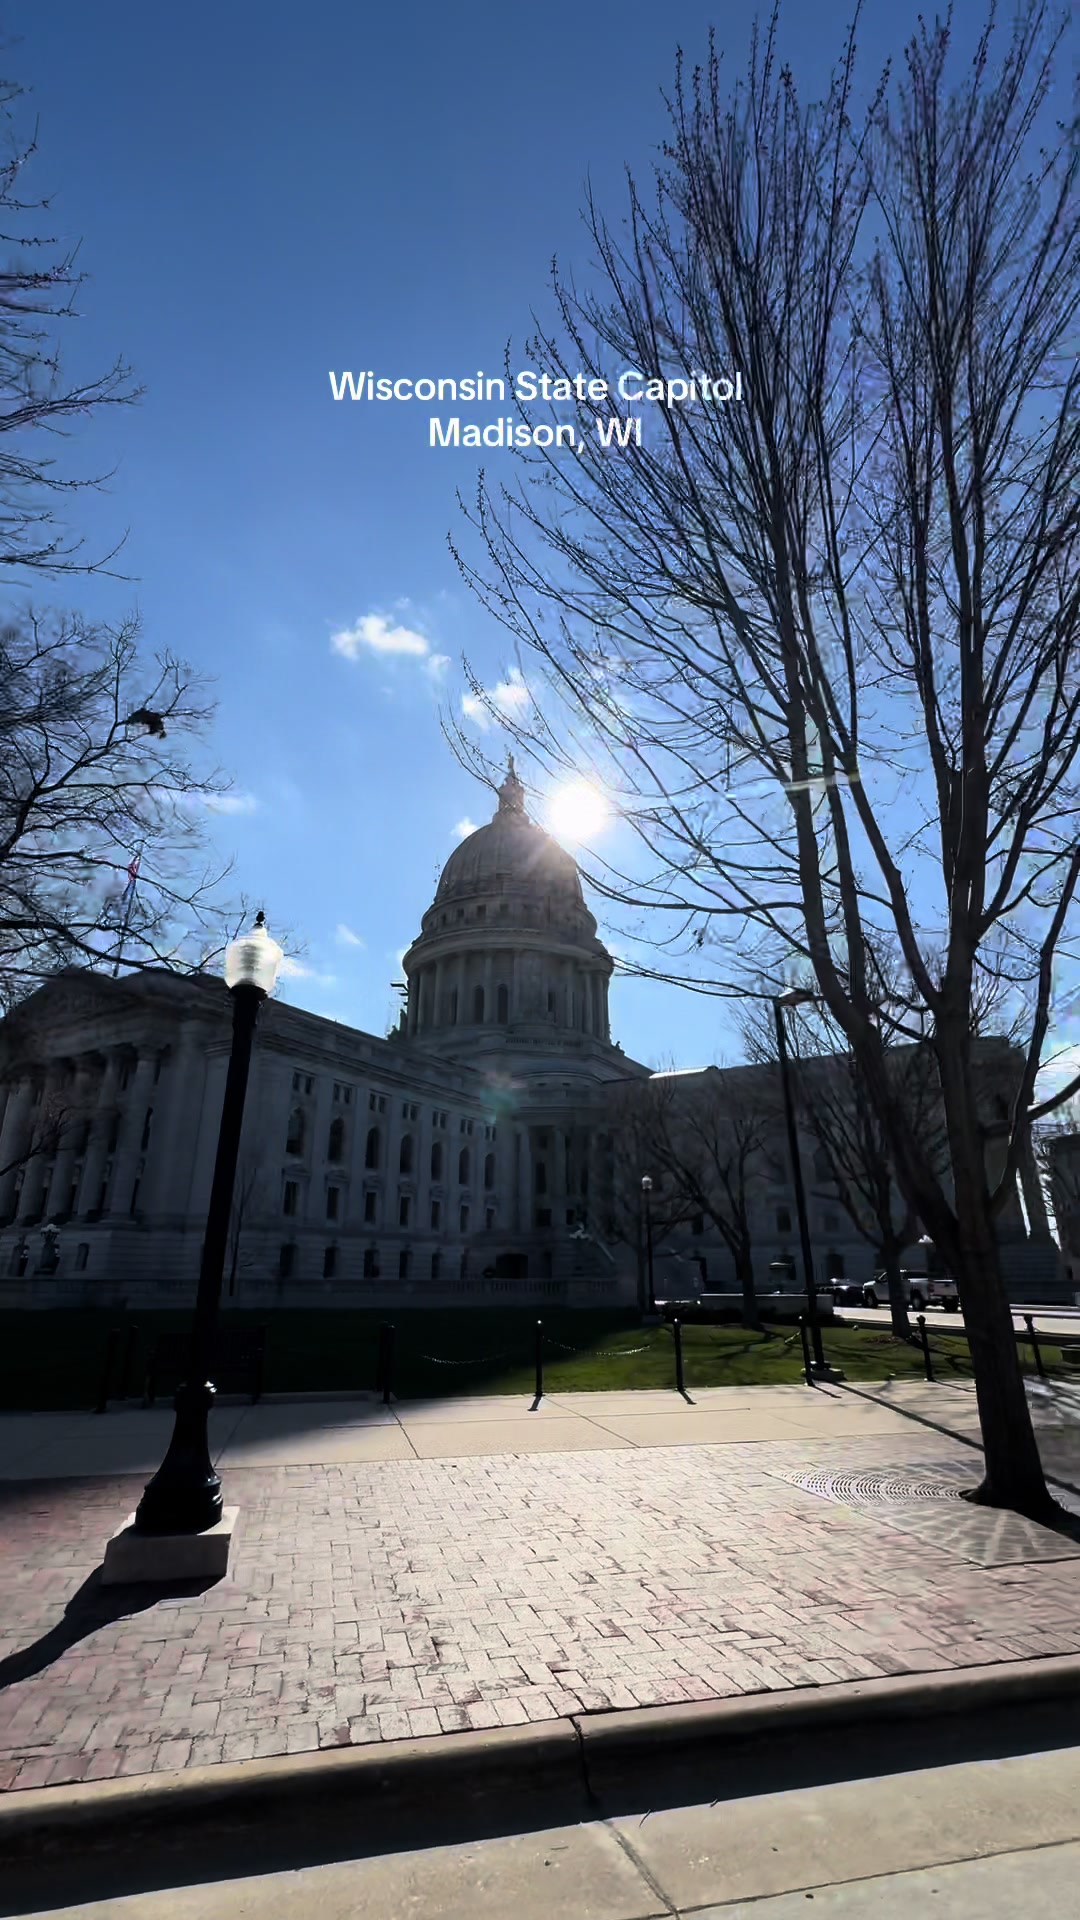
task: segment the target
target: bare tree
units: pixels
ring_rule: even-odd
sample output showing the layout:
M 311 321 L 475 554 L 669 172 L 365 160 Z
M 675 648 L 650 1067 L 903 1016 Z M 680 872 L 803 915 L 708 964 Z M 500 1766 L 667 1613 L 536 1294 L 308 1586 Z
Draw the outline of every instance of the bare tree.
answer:
M 148 664 L 140 659 L 134 622 L 117 629 L 87 627 L 75 618 L 51 622 L 29 615 L 0 631 L 0 1003 L 9 1007 L 57 968 L 77 963 L 101 970 L 147 966 L 199 967 L 236 915 L 218 896 L 228 869 L 212 866 L 205 855 L 208 811 L 220 803 L 228 784 L 217 771 L 200 772 L 193 754 L 211 712 L 200 684 L 183 664 L 167 654 Z
M 627 222 L 615 231 L 588 205 L 600 285 L 585 295 L 556 270 L 557 331 L 529 342 L 529 364 L 555 377 L 617 379 L 629 367 L 661 382 L 636 440 L 613 454 L 580 411 L 578 444 L 528 453 L 521 491 L 494 496 L 482 479 L 470 518 L 488 558 L 464 574 L 516 642 L 531 703 L 508 712 L 470 676 L 472 691 L 541 777 L 584 771 L 607 783 L 641 843 L 637 863 L 582 863 L 598 892 L 663 928 L 649 971 L 709 993 L 745 995 L 749 979 L 806 968 L 852 1052 L 889 1146 L 899 1187 L 957 1277 L 971 1346 L 986 1463 L 975 1499 L 1053 1516 L 1020 1373 L 994 1223 L 1015 1178 L 1026 1129 L 1054 1004 L 1055 960 L 1073 957 L 1080 856 L 1076 762 L 1080 746 L 1080 363 L 1074 355 L 1080 286 L 1077 111 L 1049 98 L 1068 20 L 1052 30 L 1043 0 L 1022 0 L 1009 43 L 992 65 L 993 14 L 961 87 L 948 87 L 949 22 L 915 32 L 900 82 L 885 73 L 864 115 L 856 113 L 854 26 L 825 102 L 805 108 L 789 68 L 776 65 L 776 19 L 754 42 L 748 81 L 725 98 L 718 55 L 672 92 L 672 132 L 649 204 L 631 183 Z M 992 1181 L 971 1070 L 971 1006 L 988 954 L 1033 1005 Z M 909 1124 L 886 1061 L 891 1041 L 907 1037 L 932 1046 L 949 1140 L 950 1192 Z M 873 956 L 891 942 L 901 950 L 908 979 L 901 999 L 883 995 Z M 459 751 L 490 779 L 485 759 L 458 730 Z
M 665 1160 L 661 1144 L 665 1138 L 671 1103 L 670 1091 L 663 1080 L 631 1081 L 613 1091 L 610 1109 L 611 1151 L 603 1201 L 605 1236 L 634 1249 L 637 1263 L 639 1303 L 644 1311 L 647 1295 L 646 1222 L 642 1180 L 646 1176 L 653 1181 L 649 1211 L 654 1252 L 700 1210 L 673 1167 Z
M 130 371 L 119 359 L 106 375 L 68 385 L 63 378 L 56 336 L 63 324 L 76 318 L 75 298 L 86 277 L 76 266 L 78 248 L 37 230 L 49 211 L 49 200 L 23 198 L 22 178 L 37 152 L 37 132 L 20 132 L 22 89 L 16 82 L 0 80 L 0 119 L 5 139 L 0 161 L 0 242 L 10 254 L 0 276 L 0 566 L 47 577 L 105 569 L 117 549 L 97 560 L 81 559 L 82 540 L 70 540 L 55 518 L 58 503 L 83 487 L 100 487 L 107 475 L 78 478 L 58 471 L 54 449 L 70 423 L 105 408 L 138 400 L 141 390 L 132 386 Z
M 858 1059 L 821 1007 L 802 1007 L 788 1028 L 794 1098 L 801 1126 L 817 1144 L 831 1188 L 858 1235 L 873 1248 L 876 1264 L 885 1274 L 893 1331 L 901 1340 L 911 1337 L 901 1266 L 903 1252 L 919 1235 L 921 1221 L 897 1189 L 889 1138 L 861 1072 Z M 906 1107 L 909 1127 L 917 1134 L 940 1179 L 948 1178 L 948 1144 L 933 1053 L 926 1043 L 918 1042 L 889 1049 L 888 1068 L 896 1099 Z M 752 1011 L 741 1022 L 748 1056 L 766 1063 L 776 1059 L 776 1035 L 770 1007 L 764 1006 L 764 1018 Z
M 762 1180 L 776 1171 L 771 1147 L 776 1135 L 778 1110 L 775 1087 L 736 1067 L 722 1072 L 715 1067 L 668 1082 L 668 1094 L 655 1108 L 653 1156 L 694 1213 L 710 1219 L 732 1258 L 745 1326 L 761 1326 L 755 1285 L 753 1222 Z

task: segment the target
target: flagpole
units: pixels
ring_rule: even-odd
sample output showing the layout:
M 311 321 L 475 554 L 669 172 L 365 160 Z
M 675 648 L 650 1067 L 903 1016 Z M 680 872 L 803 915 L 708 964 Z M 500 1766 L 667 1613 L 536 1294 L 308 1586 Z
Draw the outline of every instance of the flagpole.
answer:
M 136 892 L 138 875 L 143 849 L 141 845 L 129 868 L 129 882 L 126 892 L 126 903 L 117 956 L 111 973 L 114 980 L 118 977 L 122 960 L 124 947 L 130 927 Z

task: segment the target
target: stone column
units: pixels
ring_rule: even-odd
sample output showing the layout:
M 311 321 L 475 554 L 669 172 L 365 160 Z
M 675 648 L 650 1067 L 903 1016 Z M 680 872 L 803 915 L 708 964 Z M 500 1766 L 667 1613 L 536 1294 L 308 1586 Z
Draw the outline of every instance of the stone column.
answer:
M 533 1170 L 533 1148 L 531 1127 L 525 1126 L 520 1131 L 521 1144 L 519 1162 L 519 1179 L 522 1232 L 530 1236 L 535 1229 Z
M 191 1176 L 191 1161 L 196 1135 L 201 1091 L 198 1035 L 182 1030 L 162 1065 L 148 1151 L 148 1160 L 140 1197 L 146 1196 L 142 1210 L 148 1214 L 183 1214 Z
M 72 1092 L 72 1115 L 63 1124 L 45 1205 L 45 1220 L 50 1220 L 61 1212 L 66 1212 L 74 1168 L 85 1123 L 89 1117 L 92 1070 L 88 1062 L 83 1061 L 76 1068 Z M 70 1212 L 77 1210 L 77 1196 Z
M 472 1010 L 467 1001 L 467 955 L 463 951 L 458 957 L 456 972 L 456 979 L 458 998 L 458 1025 L 471 1024 Z
M 1019 1175 L 1029 1226 L 1030 1239 L 1044 1243 L 1053 1242 L 1045 1198 L 1032 1146 L 1029 1132 L 1023 1143 L 1019 1163 Z
M 126 1106 L 121 1124 L 120 1138 L 114 1160 L 108 1211 L 115 1215 L 127 1215 L 138 1164 L 142 1151 L 141 1143 L 146 1111 L 151 1099 L 157 1052 L 141 1048 L 138 1053 L 135 1071 L 126 1094 Z
M 20 1192 L 19 1221 L 32 1221 L 42 1212 L 50 1157 L 49 1151 L 30 1152 L 30 1156 L 25 1162 L 25 1174 Z M 41 1141 L 50 1123 L 49 1114 L 59 1083 L 59 1066 L 51 1066 L 46 1071 L 40 1102 L 36 1110 L 31 1111 L 30 1138 L 26 1149 L 32 1148 L 36 1138 Z
M 491 1024 L 495 1021 L 494 986 L 494 954 L 489 952 L 483 960 L 484 1015 L 485 1024 Z
M 556 1127 L 552 1130 L 551 1179 L 551 1196 L 550 1203 L 553 1227 L 562 1239 L 567 1231 L 565 1217 L 567 1206 L 567 1148 L 568 1136 L 564 1129 Z
M 106 1054 L 103 1074 L 99 1083 L 77 1204 L 78 1210 L 83 1213 L 96 1209 L 105 1166 L 108 1156 L 108 1142 L 117 1093 L 121 1060 L 117 1053 Z
M 21 1159 L 30 1141 L 33 1083 L 30 1075 L 24 1075 L 11 1087 L 6 1105 L 3 1126 L 0 1130 L 0 1218 L 4 1218 L 11 1210 Z

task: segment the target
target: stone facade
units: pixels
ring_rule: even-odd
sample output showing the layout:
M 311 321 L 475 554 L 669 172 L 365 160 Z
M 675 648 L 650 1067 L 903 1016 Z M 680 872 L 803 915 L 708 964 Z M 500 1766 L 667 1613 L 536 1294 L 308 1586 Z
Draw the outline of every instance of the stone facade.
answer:
M 619 1096 L 652 1076 L 611 1041 L 607 1001 L 613 961 L 598 938 L 573 859 L 526 816 L 523 791 L 511 766 L 494 817 L 453 852 L 404 964 L 406 999 L 398 1029 L 383 1039 L 271 1000 L 260 1013 L 240 1154 L 224 1297 L 238 1305 L 363 1300 L 376 1305 L 558 1299 L 580 1304 L 633 1303 L 642 1283 L 642 1247 L 631 1216 L 643 1168 L 627 1167 L 612 1132 Z M 230 1043 L 231 999 L 220 979 L 147 971 L 118 979 L 74 969 L 54 976 L 0 1025 L 0 1303 L 190 1299 L 196 1285 Z M 705 1220 L 690 1220 L 656 1244 L 656 1291 L 680 1296 L 733 1285 L 731 1258 Z M 874 1256 L 818 1182 L 810 1206 L 819 1277 L 870 1278 Z M 781 1173 L 760 1190 L 755 1221 L 755 1273 L 765 1290 L 772 1262 L 798 1253 L 793 1198 Z M 618 1186 L 629 1186 L 631 1225 L 616 1233 Z

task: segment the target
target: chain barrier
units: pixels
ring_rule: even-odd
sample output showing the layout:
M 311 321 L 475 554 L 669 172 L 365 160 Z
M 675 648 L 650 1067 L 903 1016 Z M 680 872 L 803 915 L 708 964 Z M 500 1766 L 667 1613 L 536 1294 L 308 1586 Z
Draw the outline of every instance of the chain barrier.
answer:
M 544 1339 L 545 1346 L 558 1347 L 562 1352 L 578 1354 L 593 1354 L 596 1358 L 625 1357 L 655 1350 L 652 1345 L 645 1345 L 630 1349 L 621 1350 L 572 1347 L 552 1339 L 545 1334 Z
M 424 1354 L 419 1354 L 418 1358 L 434 1364 L 455 1365 L 466 1365 L 485 1364 L 507 1357 L 513 1357 L 518 1353 L 518 1349 L 512 1349 L 488 1356 L 473 1356 L 463 1359 L 452 1359 Z

